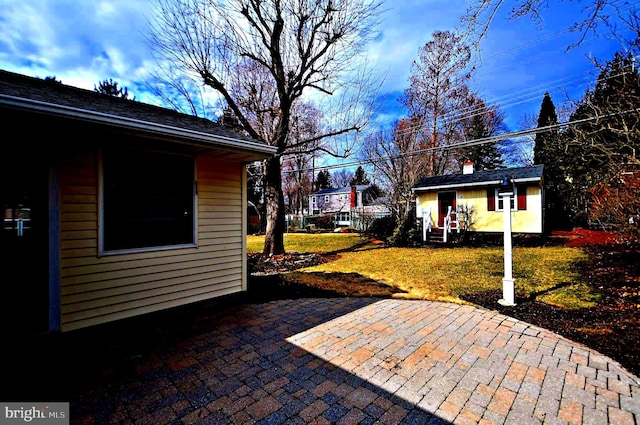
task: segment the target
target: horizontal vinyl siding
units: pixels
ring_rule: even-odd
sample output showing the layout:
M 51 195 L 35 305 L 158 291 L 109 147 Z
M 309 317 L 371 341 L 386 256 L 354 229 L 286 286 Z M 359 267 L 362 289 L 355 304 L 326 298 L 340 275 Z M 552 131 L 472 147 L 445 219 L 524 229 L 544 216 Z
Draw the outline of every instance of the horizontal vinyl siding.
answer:
M 134 316 L 242 291 L 244 259 L 242 252 L 242 202 L 240 165 L 203 157 L 197 159 L 198 202 L 197 209 L 198 225 L 197 248 L 172 249 L 113 255 L 98 257 L 98 168 L 97 151 L 88 150 L 68 159 L 59 169 L 61 200 L 61 327 L 64 331 Z
M 487 189 L 483 189 L 459 191 L 458 205 L 465 204 L 473 210 L 473 230 L 480 232 L 493 232 L 498 233 L 504 231 L 504 211 L 488 211 L 487 204 Z M 511 213 L 512 223 L 512 231 L 516 233 L 538 233 L 542 231 L 542 218 L 541 191 L 540 187 L 532 186 L 526 187 L 527 205 L 526 210 L 514 211 Z

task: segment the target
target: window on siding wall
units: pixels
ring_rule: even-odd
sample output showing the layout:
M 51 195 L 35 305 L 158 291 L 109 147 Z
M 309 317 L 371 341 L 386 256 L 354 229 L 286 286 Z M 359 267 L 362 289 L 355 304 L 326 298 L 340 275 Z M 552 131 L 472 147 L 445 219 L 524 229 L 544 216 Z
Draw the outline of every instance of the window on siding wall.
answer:
M 194 158 L 157 153 L 123 150 L 105 150 L 103 154 L 103 250 L 108 251 L 138 249 L 191 244 L 195 243 L 194 230 L 194 206 L 195 200 L 194 179 L 195 167 Z
M 526 191 L 526 186 L 522 185 L 516 185 L 513 195 L 510 198 L 510 202 L 511 210 L 514 211 L 526 210 L 527 206 Z M 504 211 L 504 198 L 499 195 L 499 188 L 491 188 L 487 190 L 488 210 L 491 211 Z

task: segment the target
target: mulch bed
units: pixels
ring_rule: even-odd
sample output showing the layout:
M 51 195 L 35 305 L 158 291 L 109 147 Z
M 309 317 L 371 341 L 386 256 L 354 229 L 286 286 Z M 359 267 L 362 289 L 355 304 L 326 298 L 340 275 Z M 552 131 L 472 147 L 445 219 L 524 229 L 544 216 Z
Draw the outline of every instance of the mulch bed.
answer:
M 487 309 L 499 311 L 504 314 L 550 330 L 611 357 L 636 376 L 640 376 L 640 251 L 637 246 L 633 247 L 619 242 L 615 234 L 609 232 L 585 229 L 576 229 L 570 232 L 554 232 L 548 240 L 547 244 L 581 247 L 589 254 L 589 259 L 578 268 L 584 279 L 602 296 L 596 307 L 577 310 L 567 310 L 544 303 L 534 298 L 516 297 L 516 306 L 504 307 L 497 302 L 502 296 L 502 290 L 490 291 L 460 296 L 464 300 Z M 317 254 L 289 253 L 283 256 L 266 258 L 259 254 L 250 254 L 249 259 L 249 269 L 252 274 L 249 291 L 257 301 L 268 298 L 296 298 L 310 296 L 341 296 L 335 293 L 317 288 L 311 288 L 279 279 L 278 274 L 333 260 L 337 257 Z
M 248 253 L 248 266 L 252 276 L 262 276 L 282 273 L 316 265 L 331 261 L 337 259 L 337 255 L 323 255 L 315 253 L 303 253 L 291 252 L 283 255 L 265 256 L 261 253 Z

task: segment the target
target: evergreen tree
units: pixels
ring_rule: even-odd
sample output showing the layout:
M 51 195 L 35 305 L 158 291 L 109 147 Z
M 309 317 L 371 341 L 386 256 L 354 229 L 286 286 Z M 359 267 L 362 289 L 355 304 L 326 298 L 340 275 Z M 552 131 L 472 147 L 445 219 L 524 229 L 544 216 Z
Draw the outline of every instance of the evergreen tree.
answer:
M 461 149 L 457 155 L 459 159 L 460 169 L 466 161 L 471 161 L 474 165 L 474 171 L 494 170 L 505 167 L 497 143 L 485 143 L 469 146 Z M 466 140 L 471 141 L 486 138 L 492 136 L 494 132 L 492 131 L 483 114 L 476 114 L 470 119 L 469 127 L 466 131 Z
M 49 83 L 63 84 L 61 83 L 63 82 L 55 77 L 57 76 L 46 76 L 43 80 Z
M 242 130 L 242 127 L 237 117 L 234 113 L 232 109 L 228 107 L 225 107 L 221 116 L 218 118 L 217 123 L 224 126 L 229 127 L 235 130 Z
M 640 210 L 640 195 L 636 180 L 640 166 L 640 93 L 640 75 L 634 63 L 633 55 L 616 53 L 613 59 L 602 66 L 598 79 L 592 91 L 587 91 L 569 121 L 581 121 L 564 132 L 565 150 L 561 154 L 568 187 L 567 196 L 571 201 L 572 217 L 577 224 L 584 225 L 595 221 L 613 225 L 627 236 L 640 237 L 640 229 L 637 224 L 629 225 L 630 217 L 637 215 Z M 610 194 L 602 197 L 603 192 Z
M 315 182 L 315 190 L 318 191 L 324 189 L 331 188 L 332 186 L 332 179 L 329 171 L 327 170 L 321 170 L 318 174 L 317 178 Z
M 547 231 L 571 227 L 570 202 L 567 195 L 567 183 L 563 161 L 565 161 L 564 144 L 558 130 L 554 128 L 550 130 L 543 130 L 536 134 L 534 142 L 534 165 L 544 165 L 545 197 L 545 226 Z M 541 105 L 536 127 L 540 129 L 557 124 L 558 120 L 555 106 L 549 93 L 545 93 Z
M 118 83 L 110 79 L 108 80 L 104 80 L 96 87 L 94 84 L 94 91 L 111 96 L 119 97 L 127 100 L 129 95 L 127 87 L 118 87 Z
M 369 179 L 367 178 L 366 173 L 362 166 L 359 166 L 356 171 L 354 176 L 351 180 L 350 182 L 350 186 L 367 185 L 371 184 L 370 183 Z
M 576 110 L 571 116 L 570 121 L 579 120 L 589 120 L 573 127 L 567 133 L 567 141 L 574 157 L 566 159 L 574 160 L 569 165 L 571 177 L 582 180 L 585 185 L 592 185 L 607 178 L 622 165 L 637 162 L 637 157 L 640 150 L 638 127 L 640 100 L 640 76 L 633 62 L 633 55 L 616 53 L 613 59 L 606 64 L 601 71 L 593 91 L 588 91 Z
M 554 129 L 542 132 L 536 134 L 534 149 L 534 164 L 547 164 L 553 159 L 551 150 L 555 142 L 557 144 L 557 139 L 558 131 Z M 539 114 L 537 124 L 537 128 L 541 128 L 556 124 L 558 123 L 555 107 L 549 93 L 547 91 L 544 95 Z

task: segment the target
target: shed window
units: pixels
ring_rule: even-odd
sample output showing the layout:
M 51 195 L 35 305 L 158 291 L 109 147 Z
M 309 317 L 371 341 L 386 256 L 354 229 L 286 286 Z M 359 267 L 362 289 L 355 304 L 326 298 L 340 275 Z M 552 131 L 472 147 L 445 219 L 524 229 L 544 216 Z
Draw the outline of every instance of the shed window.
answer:
M 128 150 L 105 150 L 103 155 L 103 251 L 113 251 L 139 249 L 181 245 L 191 245 L 195 243 L 194 207 L 195 203 L 195 167 L 194 158 L 157 153 Z
M 504 204 L 504 196 L 500 196 L 497 189 L 496 190 L 496 211 L 503 211 L 505 207 Z M 517 189 L 514 189 L 514 193 L 509 197 L 510 208 L 512 211 L 516 211 L 515 198 L 515 194 L 516 196 Z
M 510 198 L 510 204 L 512 212 L 513 211 L 527 210 L 526 186 L 522 185 L 516 185 L 513 194 Z M 504 211 L 504 198 L 499 195 L 499 188 L 490 188 L 487 191 L 488 211 Z

